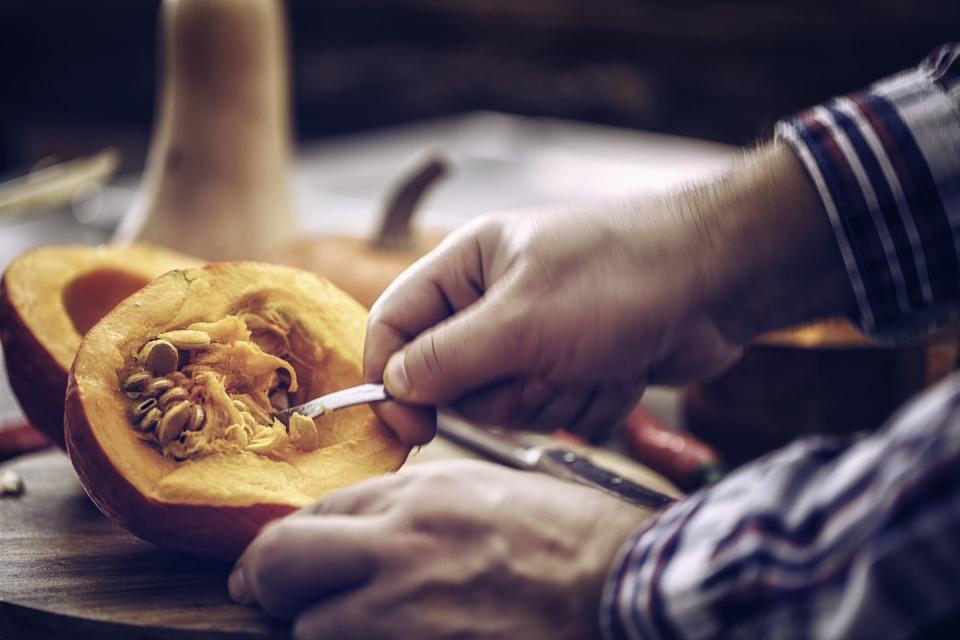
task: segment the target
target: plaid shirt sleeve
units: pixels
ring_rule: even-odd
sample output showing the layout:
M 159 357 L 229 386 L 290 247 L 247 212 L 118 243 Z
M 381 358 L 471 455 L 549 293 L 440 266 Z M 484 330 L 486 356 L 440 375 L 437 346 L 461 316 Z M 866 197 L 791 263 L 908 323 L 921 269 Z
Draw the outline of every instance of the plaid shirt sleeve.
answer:
M 901 339 L 955 319 L 960 311 L 960 57 L 960 43 L 940 47 L 917 67 L 876 84 L 861 93 L 830 100 L 778 125 L 776 134 L 796 150 L 819 192 L 834 230 L 857 299 L 861 328 L 881 339 Z
M 607 579 L 601 610 L 601 627 L 607 639 L 730 638 L 907 638 L 960 612 L 960 393 L 960 373 L 915 400 L 882 431 L 852 444 L 839 438 L 818 437 L 799 442 L 747 466 L 718 483 L 668 508 L 624 546 Z
M 721 482 L 665 510 L 624 546 L 608 577 L 601 607 L 601 627 L 606 638 L 909 638 L 947 616 L 960 614 L 960 379 L 959 373 L 914 401 L 878 433 L 853 443 L 839 438 L 821 437 L 802 441 L 744 467 Z M 960 44 L 940 48 L 919 67 L 879 83 L 860 94 L 831 101 L 779 125 L 777 134 L 796 149 L 819 191 L 832 222 L 857 297 L 862 327 L 880 337 L 898 338 L 953 319 L 960 308 Z

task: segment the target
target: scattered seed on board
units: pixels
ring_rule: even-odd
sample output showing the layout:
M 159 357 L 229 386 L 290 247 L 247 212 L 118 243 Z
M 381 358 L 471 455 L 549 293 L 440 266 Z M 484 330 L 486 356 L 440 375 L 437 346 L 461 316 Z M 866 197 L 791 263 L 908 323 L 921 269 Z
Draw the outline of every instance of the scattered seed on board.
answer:
M 169 341 L 161 339 L 156 339 L 146 343 L 138 355 L 137 360 L 138 363 L 145 366 L 155 375 L 166 375 L 176 370 L 179 363 L 179 353 L 174 344 Z
M 182 387 L 174 387 L 161 394 L 158 401 L 158 405 L 161 409 L 165 409 L 172 404 L 187 399 L 188 393 L 186 389 Z
M 183 431 L 190 416 L 190 403 L 186 401 L 181 401 L 168 409 L 160 420 L 157 430 L 157 435 L 161 445 L 169 444 L 178 438 Z
M 157 425 L 162 416 L 162 412 L 158 407 L 154 407 L 147 411 L 146 413 L 140 421 L 138 426 L 140 430 L 145 432 L 153 430 Z
M 16 497 L 22 495 L 25 490 L 25 485 L 23 479 L 14 471 L 7 469 L 0 472 L 0 497 Z
M 165 332 L 159 335 L 158 339 L 169 341 L 173 345 L 179 349 L 187 351 L 201 349 L 208 347 L 211 343 L 211 338 L 209 334 L 203 331 L 184 329 Z

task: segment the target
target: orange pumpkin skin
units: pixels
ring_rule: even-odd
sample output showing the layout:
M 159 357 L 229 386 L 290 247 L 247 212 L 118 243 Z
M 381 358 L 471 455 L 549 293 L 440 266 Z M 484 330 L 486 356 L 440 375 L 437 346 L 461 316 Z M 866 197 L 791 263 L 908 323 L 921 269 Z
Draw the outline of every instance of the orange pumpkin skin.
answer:
M 66 404 L 66 422 L 77 426 L 67 432 L 67 449 L 81 483 L 90 498 L 103 514 L 140 538 L 161 546 L 199 556 L 231 561 L 237 558 L 265 523 L 284 516 L 296 510 L 296 506 L 272 504 L 254 504 L 242 507 L 207 505 L 170 505 L 147 497 L 140 493 L 101 451 L 91 428 L 78 426 L 89 423 L 90 417 L 85 414 L 82 403 L 69 398 L 79 392 L 71 386 Z M 182 532 L 196 532 L 200 526 L 208 533 L 187 540 Z
M 162 332 L 200 322 L 213 322 L 255 303 L 290 319 L 290 344 L 297 343 L 300 360 L 295 361 L 301 396 L 315 396 L 360 382 L 366 312 L 358 303 L 325 280 L 294 268 L 254 263 L 222 263 L 165 274 L 121 303 L 85 336 L 71 370 L 66 396 L 66 443 L 69 456 L 88 495 L 106 515 L 142 539 L 190 554 L 227 560 L 236 559 L 265 523 L 292 512 L 330 491 L 399 468 L 409 452 L 365 405 L 339 411 L 317 420 L 327 441 L 317 450 L 273 457 L 242 450 L 210 453 L 178 462 L 137 437 L 127 415 L 130 402 L 118 388 L 138 346 Z
M 63 425 L 64 407 L 63 401 L 69 368 L 84 331 L 122 299 L 162 273 L 178 267 L 198 265 L 196 260 L 182 254 L 146 245 L 128 245 L 104 247 L 65 245 L 33 249 L 16 258 L 7 268 L 0 283 L 0 336 L 9 380 L 20 405 L 29 421 L 60 447 L 64 447 Z

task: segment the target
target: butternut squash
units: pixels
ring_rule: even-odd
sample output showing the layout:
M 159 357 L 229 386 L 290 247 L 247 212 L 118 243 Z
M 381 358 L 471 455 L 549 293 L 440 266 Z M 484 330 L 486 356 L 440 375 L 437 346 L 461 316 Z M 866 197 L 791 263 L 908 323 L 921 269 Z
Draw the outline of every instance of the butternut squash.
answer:
M 290 157 L 290 132 L 287 47 L 282 3 L 275 0 L 164 0 L 161 13 L 164 62 L 160 86 L 159 115 L 142 184 L 136 202 L 118 228 L 115 241 L 141 240 L 159 244 L 210 260 L 263 258 L 284 246 L 294 237 L 296 222 L 288 180 Z

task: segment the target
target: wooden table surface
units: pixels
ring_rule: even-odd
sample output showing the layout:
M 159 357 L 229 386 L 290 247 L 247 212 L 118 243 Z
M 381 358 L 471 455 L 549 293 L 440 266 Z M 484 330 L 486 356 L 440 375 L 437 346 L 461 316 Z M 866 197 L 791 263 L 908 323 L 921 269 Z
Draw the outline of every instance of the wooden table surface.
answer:
M 288 624 L 268 617 L 255 608 L 239 606 L 229 600 L 225 586 L 230 565 L 168 551 L 137 539 L 102 516 L 85 495 L 65 454 L 57 450 L 18 457 L 0 468 L 13 470 L 23 478 L 27 491 L 20 497 L 0 498 L 0 638 L 60 638 L 136 639 L 288 637 Z M 661 491 L 676 491 L 656 474 L 607 452 L 594 452 L 604 464 Z M 412 457 L 410 465 L 437 460 L 468 456 L 463 450 L 439 438 Z

